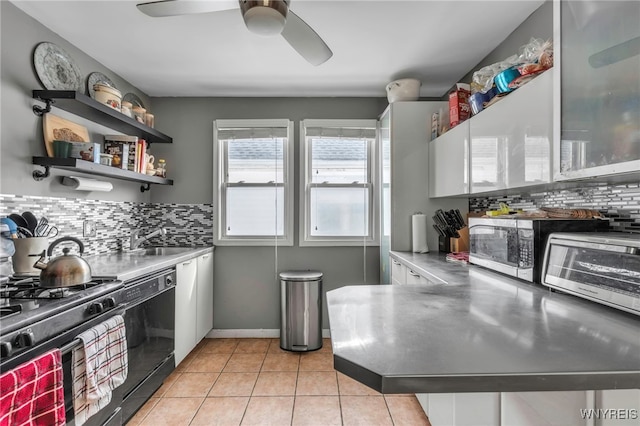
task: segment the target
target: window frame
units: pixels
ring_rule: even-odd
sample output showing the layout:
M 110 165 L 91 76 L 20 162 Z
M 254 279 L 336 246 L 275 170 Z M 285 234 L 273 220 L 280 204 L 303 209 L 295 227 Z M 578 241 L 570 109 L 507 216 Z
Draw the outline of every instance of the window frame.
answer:
M 214 244 L 222 246 L 293 246 L 294 238 L 294 141 L 294 122 L 287 119 L 222 119 L 213 121 L 213 198 L 216 208 L 217 217 L 214 223 Z M 266 236 L 228 236 L 225 232 L 227 226 L 226 213 L 226 187 L 264 187 L 270 185 L 266 183 L 231 183 L 226 181 L 225 174 L 228 168 L 227 144 L 223 143 L 218 137 L 218 129 L 234 127 L 241 128 L 254 127 L 259 128 L 278 127 L 287 129 L 287 135 L 284 141 L 283 154 L 283 184 L 274 182 L 273 187 L 283 186 L 284 190 L 284 203 L 283 210 L 284 223 L 283 228 L 285 234 L 279 238 L 274 235 Z
M 377 121 L 373 119 L 335 119 L 331 120 L 313 119 L 306 119 L 300 121 L 300 138 L 299 203 L 300 207 L 299 216 L 299 246 L 379 246 L 379 195 L 377 190 L 379 169 L 377 148 L 379 136 L 377 129 Z M 312 236 L 310 230 L 311 220 L 310 195 L 312 184 L 311 149 L 309 149 L 310 139 L 306 134 L 306 127 L 325 127 L 330 128 L 349 127 L 372 128 L 377 135 L 368 143 L 367 168 L 368 182 L 364 184 L 325 183 L 313 184 L 313 187 L 324 188 L 322 187 L 333 188 L 346 187 L 353 188 L 369 186 L 369 235 L 365 237 L 356 236 L 352 237 L 340 236 Z

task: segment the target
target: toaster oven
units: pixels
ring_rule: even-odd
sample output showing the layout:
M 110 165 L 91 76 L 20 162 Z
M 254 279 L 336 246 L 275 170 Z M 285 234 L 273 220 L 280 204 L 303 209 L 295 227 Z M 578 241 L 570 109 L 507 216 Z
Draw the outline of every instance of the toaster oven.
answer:
M 635 314 L 640 316 L 640 239 L 638 235 L 615 232 L 604 232 L 600 233 L 554 233 L 550 235 L 547 243 L 543 268 L 543 285 L 596 302 Z

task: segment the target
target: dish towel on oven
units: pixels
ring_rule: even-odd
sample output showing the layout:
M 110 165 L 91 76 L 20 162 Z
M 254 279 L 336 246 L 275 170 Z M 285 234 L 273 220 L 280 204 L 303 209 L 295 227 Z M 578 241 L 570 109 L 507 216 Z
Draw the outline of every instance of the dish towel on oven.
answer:
M 66 423 L 64 400 L 62 359 L 60 349 L 55 349 L 0 375 L 0 426 L 27 425 L 32 426 L 41 425 L 62 425 Z
M 72 372 L 75 420 L 76 426 L 80 426 L 85 423 L 87 419 L 111 402 L 112 391 L 125 381 L 128 371 L 127 348 L 124 319 L 119 314 L 84 332 L 78 336 L 82 343 L 72 350 Z

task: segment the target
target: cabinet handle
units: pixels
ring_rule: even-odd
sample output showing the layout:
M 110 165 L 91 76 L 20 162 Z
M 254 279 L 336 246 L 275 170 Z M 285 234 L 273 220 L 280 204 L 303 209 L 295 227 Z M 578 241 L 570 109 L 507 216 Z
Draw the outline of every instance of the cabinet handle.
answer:
M 202 257 L 203 259 L 207 259 L 209 257 L 208 253 L 207 255 L 203 255 Z
M 420 277 L 420 275 L 410 270 L 409 269 L 409 274 L 412 276 L 416 277 Z
M 400 266 L 401 264 L 401 263 L 395 260 L 392 260 L 392 263 L 395 265 Z
M 183 262 L 182 266 L 183 265 L 184 266 L 188 265 L 192 263 L 192 261 L 187 261 L 189 262 Z

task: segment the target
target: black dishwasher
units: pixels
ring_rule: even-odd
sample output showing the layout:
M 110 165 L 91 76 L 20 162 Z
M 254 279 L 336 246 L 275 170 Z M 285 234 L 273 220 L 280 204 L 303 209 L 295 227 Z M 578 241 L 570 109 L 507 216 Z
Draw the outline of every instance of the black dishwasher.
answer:
M 125 283 L 124 298 L 126 302 L 125 315 L 129 370 L 127 379 L 121 387 L 123 395 L 122 414 L 124 422 L 128 421 L 162 384 L 163 380 L 175 369 L 174 353 L 175 335 L 175 292 L 176 274 L 175 269 L 167 269 Z

